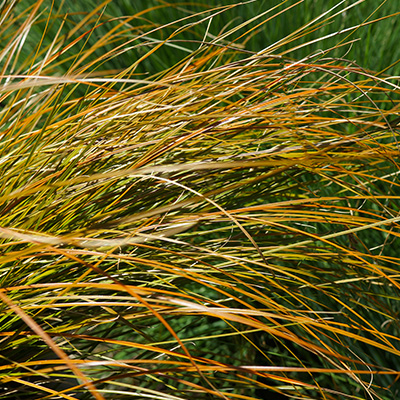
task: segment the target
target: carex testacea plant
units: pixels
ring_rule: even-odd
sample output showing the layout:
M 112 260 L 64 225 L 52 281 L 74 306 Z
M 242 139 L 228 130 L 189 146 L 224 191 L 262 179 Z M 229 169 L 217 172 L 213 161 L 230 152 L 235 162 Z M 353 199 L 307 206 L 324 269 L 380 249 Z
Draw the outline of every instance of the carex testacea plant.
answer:
M 399 137 L 396 119 L 399 114 L 399 85 L 388 73 L 368 70 L 345 57 L 348 46 L 363 46 L 351 36 L 360 26 L 372 23 L 373 18 L 337 33 L 337 45 L 302 57 L 292 57 L 293 51 L 307 42 L 308 37 L 360 2 L 342 2 L 284 38 L 257 52 L 246 46 L 248 39 L 273 23 L 273 18 L 293 6 L 284 4 L 216 31 L 212 21 L 236 5 L 206 7 L 200 12 L 189 12 L 191 4 L 174 4 L 188 11 L 180 20 L 160 25 L 146 17 L 146 13 L 116 16 L 107 12 L 114 2 L 106 1 L 84 13 L 62 12 L 63 3 L 41 0 L 34 2 L 4 1 L 1 5 L 0 38 L 0 399 L 232 399 L 398 399 L 400 366 Z M 185 55 L 162 71 L 145 71 L 159 51 L 177 53 Z M 161 3 L 161 13 L 174 5 Z

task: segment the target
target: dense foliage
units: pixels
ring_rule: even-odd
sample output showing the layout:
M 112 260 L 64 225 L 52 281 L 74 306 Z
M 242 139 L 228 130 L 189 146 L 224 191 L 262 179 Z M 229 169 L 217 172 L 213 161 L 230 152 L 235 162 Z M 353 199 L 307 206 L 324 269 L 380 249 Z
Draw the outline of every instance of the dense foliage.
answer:
M 345 57 L 349 50 L 366 46 L 353 35 L 363 24 L 371 36 L 372 9 L 351 29 L 342 26 L 349 14 L 362 10 L 363 3 L 335 2 L 320 15 L 300 0 L 296 7 L 311 13 L 308 22 L 279 40 L 257 48 L 255 40 L 295 7 L 294 2 L 281 2 L 271 10 L 262 2 L 208 7 L 200 4 L 161 4 L 145 11 L 124 9 L 125 1 L 90 2 L 90 10 L 66 10 L 66 4 L 42 0 L 34 2 L 2 2 L 0 19 L 0 121 L 0 399 L 273 399 L 396 399 L 400 395 L 399 246 L 398 83 L 382 65 L 376 73 Z M 238 8 L 246 18 L 221 23 Z M 327 44 L 326 35 L 336 42 L 319 51 L 309 46 Z M 396 14 L 378 23 L 393 24 Z

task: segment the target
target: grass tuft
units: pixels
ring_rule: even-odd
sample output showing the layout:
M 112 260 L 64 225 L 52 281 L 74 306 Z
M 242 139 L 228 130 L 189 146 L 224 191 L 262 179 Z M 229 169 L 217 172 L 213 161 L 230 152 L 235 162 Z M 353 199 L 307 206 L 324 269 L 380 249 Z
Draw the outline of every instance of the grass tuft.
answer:
M 214 36 L 211 23 L 238 5 L 213 7 L 190 13 L 190 5 L 162 5 L 128 16 L 109 16 L 116 2 L 107 1 L 86 12 L 63 13 L 63 6 L 41 0 L 21 11 L 21 4 L 3 3 L 0 16 L 0 171 L 0 399 L 104 399 L 147 398 L 167 400 L 190 399 L 395 399 L 399 394 L 399 270 L 400 204 L 398 123 L 399 91 L 395 78 L 366 69 L 334 53 L 349 46 L 363 46 L 349 37 L 327 49 L 296 59 L 291 54 L 317 40 L 308 38 L 351 9 L 341 2 L 283 39 L 254 52 L 248 44 L 276 17 L 292 9 L 293 3 L 265 10 L 242 22 L 223 27 Z M 184 54 L 174 63 L 152 73 L 144 71 L 165 52 Z M 183 13 L 180 20 L 159 25 L 145 16 L 157 10 Z M 347 36 L 368 22 L 364 21 L 346 31 Z

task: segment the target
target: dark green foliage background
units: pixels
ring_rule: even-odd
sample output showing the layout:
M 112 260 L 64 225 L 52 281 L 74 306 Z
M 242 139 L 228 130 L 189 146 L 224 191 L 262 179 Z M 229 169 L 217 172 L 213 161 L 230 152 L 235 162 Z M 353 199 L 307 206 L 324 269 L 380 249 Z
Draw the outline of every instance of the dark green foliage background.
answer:
M 263 19 L 273 16 L 289 6 L 294 6 L 289 10 L 275 16 L 268 22 L 257 29 L 255 34 L 246 42 L 246 51 L 258 52 L 287 37 L 297 29 L 336 6 L 330 15 L 354 3 L 354 1 L 324 0 L 289 1 L 271 0 L 258 0 L 246 3 L 212 0 L 205 2 L 166 2 L 151 0 L 130 1 L 126 0 L 112 0 L 105 9 L 104 19 L 124 17 L 138 15 L 130 23 L 145 32 L 156 27 L 171 23 L 170 28 L 161 30 L 151 35 L 153 39 L 165 40 L 169 34 L 182 27 L 185 23 L 174 22 L 211 8 L 210 14 L 218 12 L 213 8 L 232 4 L 236 6 L 213 17 L 209 30 L 210 34 L 216 36 L 244 22 L 270 10 Z M 286 56 L 298 59 L 333 47 L 340 41 L 358 40 L 352 45 L 348 44 L 329 53 L 330 57 L 343 57 L 356 63 L 366 69 L 385 72 L 391 75 L 400 75 L 398 38 L 400 37 L 400 25 L 398 16 L 359 28 L 349 37 L 351 30 L 315 43 L 305 44 L 361 23 L 400 12 L 400 0 L 382 2 L 374 0 L 367 0 L 339 15 L 316 31 L 296 41 L 281 47 L 274 54 L 286 51 L 297 45 L 303 45 L 300 49 L 288 52 Z M 137 72 L 152 74 L 161 72 L 175 64 L 188 54 L 184 50 L 163 46 L 141 65 Z M 100 2 L 95 1 L 79 2 L 65 2 L 59 9 L 56 1 L 55 8 L 60 16 L 69 12 L 69 16 L 65 21 L 66 30 L 82 18 L 82 14 L 98 6 Z M 192 27 L 173 38 L 175 44 L 190 50 L 197 49 L 206 32 L 207 22 Z M 108 62 L 106 68 L 128 68 L 136 58 L 146 53 L 152 45 L 143 39 L 142 47 L 115 58 L 112 63 Z M 90 37 L 89 43 L 94 43 L 113 26 L 113 22 L 107 22 Z M 34 49 L 43 31 L 39 25 L 35 28 L 37 36 L 31 31 L 28 40 Z M 262 20 L 258 19 L 243 29 L 243 33 Z M 20 2 L 21 10 L 25 8 L 32 0 Z M 199 20 L 195 17 L 185 21 L 188 23 Z M 55 32 L 59 27 L 54 24 L 51 31 Z M 142 12 L 153 7 L 150 12 Z M 53 36 L 49 32 L 48 41 Z M 110 45 L 104 50 L 112 50 Z M 240 35 L 236 31 L 235 38 Z

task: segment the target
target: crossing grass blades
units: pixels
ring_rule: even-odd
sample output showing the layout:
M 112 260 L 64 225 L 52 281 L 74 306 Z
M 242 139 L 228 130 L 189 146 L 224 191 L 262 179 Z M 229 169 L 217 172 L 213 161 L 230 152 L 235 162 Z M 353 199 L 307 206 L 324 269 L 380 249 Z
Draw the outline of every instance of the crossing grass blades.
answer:
M 1 11 L 0 212 L 0 377 L 1 399 L 242 399 L 394 399 L 399 397 L 400 350 L 399 301 L 399 201 L 398 87 L 395 79 L 362 68 L 353 62 L 331 57 L 331 52 L 364 44 L 352 41 L 353 28 L 337 38 L 337 47 L 294 60 L 289 52 L 307 41 L 307 35 L 328 23 L 346 9 L 343 3 L 258 53 L 246 47 L 246 40 L 291 6 L 283 5 L 213 35 L 212 19 L 234 6 L 220 6 L 187 16 L 166 27 L 137 15 L 111 18 L 104 3 L 82 15 L 63 14 L 50 3 L 42 0 L 21 11 L 14 2 L 3 2 Z M 139 71 L 161 48 L 175 52 L 178 46 L 186 54 L 172 67 L 152 75 Z M 116 68 L 116 59 L 135 54 L 128 66 Z M 203 30 L 203 38 L 188 39 L 193 29 Z M 31 42 L 29 33 L 41 32 L 41 40 Z

